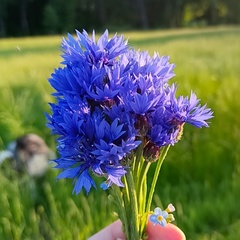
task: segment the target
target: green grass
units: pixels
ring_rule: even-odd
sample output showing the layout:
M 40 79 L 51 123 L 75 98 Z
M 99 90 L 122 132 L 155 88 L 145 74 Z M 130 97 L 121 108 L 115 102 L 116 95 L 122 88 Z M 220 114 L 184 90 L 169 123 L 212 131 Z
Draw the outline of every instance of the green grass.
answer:
M 176 76 L 172 81 L 177 82 L 180 94 L 187 94 L 192 90 L 213 109 L 215 116 L 209 129 L 196 129 L 190 126 L 186 126 L 182 140 L 175 146 L 171 148 L 161 172 L 153 205 L 165 205 L 171 202 L 176 206 L 175 222 L 186 234 L 188 240 L 234 240 L 240 239 L 240 213 L 238 206 L 240 195 L 240 125 L 239 116 L 240 108 L 239 93 L 240 71 L 240 27 L 221 27 L 217 28 L 174 30 L 164 31 L 126 32 L 124 37 L 129 37 L 129 43 L 137 49 L 146 50 L 171 56 L 170 61 L 176 63 Z M 76 196 L 71 194 L 72 189 L 71 180 L 54 181 L 58 171 L 50 169 L 44 178 L 33 181 L 26 176 L 19 176 L 5 164 L 1 166 L 0 183 L 0 239 L 85 239 L 90 235 L 115 219 L 111 202 L 107 200 L 107 192 L 93 190 L 87 197 L 83 194 Z M 50 94 L 52 90 L 47 81 L 54 68 L 58 67 L 61 60 L 59 56 L 60 36 L 48 37 L 7 39 L 0 40 L 0 149 L 5 147 L 8 142 L 21 134 L 32 131 L 41 135 L 51 147 L 55 147 L 54 138 L 45 126 L 44 112 L 49 111 L 47 102 L 52 101 Z

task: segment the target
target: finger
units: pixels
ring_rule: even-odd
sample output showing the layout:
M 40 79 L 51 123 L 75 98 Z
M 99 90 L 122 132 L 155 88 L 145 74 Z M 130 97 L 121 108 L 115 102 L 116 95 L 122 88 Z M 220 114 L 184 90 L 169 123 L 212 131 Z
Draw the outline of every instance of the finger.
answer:
M 117 220 L 94 235 L 87 240 L 116 240 L 118 239 L 125 240 L 125 237 L 122 228 L 122 224 L 120 220 Z
M 179 228 L 174 225 L 170 223 L 163 227 L 160 225 L 154 225 L 150 220 L 147 225 L 147 229 L 146 229 L 148 237 L 148 240 L 186 240 L 186 238 L 184 234 Z

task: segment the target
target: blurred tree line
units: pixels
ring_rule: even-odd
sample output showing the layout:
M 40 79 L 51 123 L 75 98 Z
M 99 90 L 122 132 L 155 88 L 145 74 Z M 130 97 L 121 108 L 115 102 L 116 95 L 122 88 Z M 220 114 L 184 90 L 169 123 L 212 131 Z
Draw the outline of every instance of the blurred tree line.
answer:
M 72 32 L 76 29 L 97 29 L 110 28 L 114 30 L 125 29 L 133 29 L 164 28 L 205 25 L 228 24 L 240 24 L 240 0 L 0 0 L 0 37 L 33 35 L 52 34 L 61 34 L 67 32 Z

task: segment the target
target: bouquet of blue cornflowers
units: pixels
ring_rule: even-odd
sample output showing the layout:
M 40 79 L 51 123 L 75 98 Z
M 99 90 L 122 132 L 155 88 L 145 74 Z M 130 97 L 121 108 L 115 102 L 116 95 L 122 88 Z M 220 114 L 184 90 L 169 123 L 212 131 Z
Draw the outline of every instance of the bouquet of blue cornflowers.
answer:
M 195 94 L 191 92 L 190 97 L 176 96 L 177 85 L 167 83 L 174 75 L 174 64 L 169 63 L 169 56 L 160 56 L 156 53 L 151 57 L 148 52 L 136 51 L 128 45 L 122 36 L 116 35 L 110 38 L 107 31 L 96 40 L 94 31 L 91 38 L 85 30 L 81 33 L 77 31 L 76 38 L 69 34 L 67 39 L 62 39 L 63 67 L 56 69 L 48 81 L 56 91 L 53 95 L 56 99 L 56 103 L 51 103 L 52 114 L 47 116 L 49 129 L 59 136 L 57 148 L 60 157 L 54 161 L 56 168 L 64 169 L 57 178 L 72 178 L 74 183 L 73 193 L 79 194 L 84 188 L 88 194 L 92 186 L 96 188 L 96 184 L 93 179 L 93 174 L 102 177 L 103 181 L 100 187 L 105 190 L 109 189 L 113 200 L 116 204 L 116 211 L 123 224 L 123 229 L 128 240 L 147 239 L 146 232 L 146 226 L 148 218 L 155 224 L 165 225 L 174 219 L 172 213 L 175 209 L 171 204 L 163 211 L 158 207 L 151 213 L 151 204 L 156 184 L 161 166 L 170 146 L 178 142 L 182 136 L 184 124 L 188 123 L 198 128 L 208 127 L 208 119 L 212 118 L 212 110 L 201 105 Z M 147 175 L 150 165 L 156 161 L 154 177 L 151 184 L 147 185 Z

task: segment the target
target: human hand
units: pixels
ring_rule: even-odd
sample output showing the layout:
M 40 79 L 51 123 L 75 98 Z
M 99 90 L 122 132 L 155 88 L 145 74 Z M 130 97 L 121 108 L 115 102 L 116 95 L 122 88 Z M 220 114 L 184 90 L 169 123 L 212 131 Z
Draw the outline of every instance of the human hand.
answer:
M 148 221 L 146 232 L 147 230 L 148 240 L 186 240 L 186 238 L 184 234 L 179 228 L 174 225 L 170 223 L 163 227 L 159 225 L 154 226 L 152 222 Z M 126 240 L 126 239 L 122 230 L 122 224 L 120 220 L 117 220 L 94 235 L 87 240 Z

